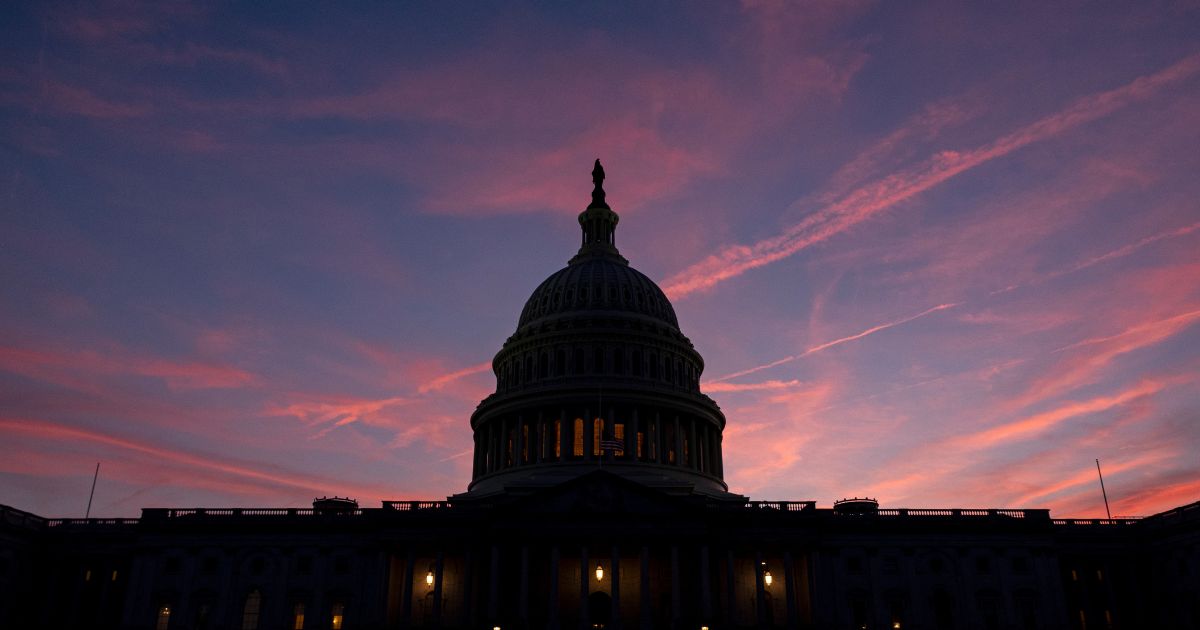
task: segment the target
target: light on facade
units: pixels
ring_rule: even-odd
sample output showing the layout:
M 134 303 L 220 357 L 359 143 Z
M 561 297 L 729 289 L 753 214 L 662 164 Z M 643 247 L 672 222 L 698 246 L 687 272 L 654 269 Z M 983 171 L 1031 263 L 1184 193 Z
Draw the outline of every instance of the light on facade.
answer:
M 428 586 L 432 586 L 435 580 L 434 571 L 429 571 L 425 577 L 425 581 Z
M 770 587 L 773 583 L 773 579 L 772 575 L 768 569 L 764 573 L 764 582 L 766 587 Z
M 595 573 L 597 581 L 602 581 L 604 574 L 604 570 L 602 566 L 598 563 L 595 570 Z

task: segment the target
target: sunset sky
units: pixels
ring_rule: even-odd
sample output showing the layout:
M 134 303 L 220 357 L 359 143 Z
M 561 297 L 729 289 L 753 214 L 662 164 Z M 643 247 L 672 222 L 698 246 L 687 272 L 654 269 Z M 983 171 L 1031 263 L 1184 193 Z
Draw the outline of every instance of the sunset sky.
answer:
M 305 506 L 321 495 L 350 495 L 369 507 L 384 499 L 440 499 L 465 489 L 471 474 L 469 413 L 496 384 L 489 367 L 531 291 L 575 253 L 594 158 L 602 159 L 621 252 L 668 293 L 686 333 L 707 360 L 701 386 L 726 412 L 725 473 L 730 489 L 763 500 L 832 500 L 869 494 L 886 507 L 1048 507 L 1058 516 L 1104 516 L 1094 459 L 1100 458 L 1114 515 L 1146 515 L 1200 499 L 1200 8 L 1195 2 L 967 3 L 246 3 L 227 5 L 6 2 L 0 16 L 0 503 L 48 516 L 83 516 L 96 462 L 102 462 L 92 515 L 136 516 L 143 507 Z

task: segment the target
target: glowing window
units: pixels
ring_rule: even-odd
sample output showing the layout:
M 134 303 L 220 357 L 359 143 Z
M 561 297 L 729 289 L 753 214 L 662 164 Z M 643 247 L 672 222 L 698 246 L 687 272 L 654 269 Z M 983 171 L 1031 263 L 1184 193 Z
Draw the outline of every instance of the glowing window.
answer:
M 644 432 L 638 431 L 636 438 L 636 458 L 640 460 L 644 458 Z
M 293 621 L 292 626 L 293 630 L 303 630 L 305 621 L 305 606 L 303 602 L 297 602 L 293 608 Z
M 337 602 L 333 604 L 331 611 L 331 630 L 342 630 L 344 612 L 344 603 L 340 602 Z
M 601 443 L 604 426 L 604 421 L 600 418 L 595 418 L 593 422 L 593 447 L 592 451 L 593 456 L 601 456 Z
M 521 429 L 522 434 L 521 463 L 527 463 L 530 461 L 529 452 L 529 425 L 522 422 Z
M 621 442 L 623 446 L 625 442 L 625 425 L 622 423 L 615 423 L 613 429 L 614 439 Z M 625 453 L 624 448 L 619 448 L 614 451 L 614 456 L 624 456 Z
M 170 621 L 171 609 L 170 605 L 163 605 L 158 608 L 156 619 L 156 630 L 168 630 Z
M 252 590 L 246 598 L 243 610 L 242 630 L 257 630 L 261 611 L 261 593 L 257 590 Z
M 554 444 L 553 449 L 555 459 L 561 458 L 561 430 L 562 432 L 561 420 L 554 420 Z
M 584 426 L 582 418 L 576 418 L 574 421 L 573 444 L 573 455 L 576 457 L 582 457 L 584 454 Z

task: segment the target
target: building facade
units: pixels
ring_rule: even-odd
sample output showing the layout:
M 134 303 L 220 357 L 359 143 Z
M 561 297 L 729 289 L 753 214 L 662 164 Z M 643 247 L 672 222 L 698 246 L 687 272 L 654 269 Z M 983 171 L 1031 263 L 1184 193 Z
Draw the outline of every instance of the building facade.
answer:
M 145 509 L 137 519 L 48 519 L 0 505 L 0 627 L 171 629 L 541 628 L 846 628 L 1200 628 L 1200 502 L 1143 519 L 1055 519 L 1040 509 L 882 509 L 871 499 L 851 499 L 820 509 L 812 501 L 762 502 L 730 492 L 723 478 L 722 435 L 726 420 L 717 404 L 699 390 L 704 361 L 681 330 L 670 302 L 656 284 L 629 265 L 616 248 L 617 214 L 607 205 L 597 160 L 591 204 L 578 216 L 582 232 L 579 253 L 536 288 L 492 365 L 498 387 L 472 413 L 473 473 L 466 491 L 442 501 L 390 501 L 367 509 L 348 499 L 319 498 L 312 508 L 220 509 Z

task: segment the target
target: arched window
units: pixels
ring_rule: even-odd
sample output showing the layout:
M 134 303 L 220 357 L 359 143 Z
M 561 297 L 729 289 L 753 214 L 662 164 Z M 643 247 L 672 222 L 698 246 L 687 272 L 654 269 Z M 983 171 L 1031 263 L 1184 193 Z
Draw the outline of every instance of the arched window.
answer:
M 156 630 L 169 630 L 170 624 L 171 606 L 168 604 L 163 604 L 158 607 L 156 615 Z
M 566 367 L 566 353 L 564 349 L 561 348 L 556 351 L 555 362 L 555 372 L 557 376 L 561 376 L 565 375 Z
M 573 348 L 574 362 L 574 369 L 573 374 L 580 375 L 584 373 L 585 369 L 585 356 L 584 349 L 580 347 Z
M 642 354 L 640 350 L 635 350 L 632 354 L 632 367 L 631 371 L 634 376 L 639 377 L 643 376 L 643 369 Z
M 618 346 L 613 349 L 613 370 L 614 374 L 621 375 L 625 373 L 625 367 L 624 352 L 622 347 Z
M 593 351 L 594 369 L 594 373 L 604 373 L 605 355 L 605 349 L 601 346 L 596 346 Z
M 659 379 L 659 357 L 657 353 L 652 353 L 650 356 L 650 363 L 649 367 L 650 371 L 649 376 L 653 379 Z
M 258 628 L 261 610 L 262 597 L 259 591 L 255 589 L 248 594 L 245 601 L 243 609 L 242 630 L 257 630 Z
M 533 359 L 531 355 L 527 355 L 524 360 L 525 370 L 525 382 L 531 382 L 533 379 Z
M 541 352 L 539 360 L 539 365 L 538 369 L 539 377 L 543 379 L 549 376 L 549 358 L 547 352 Z
M 557 419 L 554 422 L 554 432 L 553 437 L 554 441 L 553 450 L 554 458 L 557 459 L 561 458 L 561 438 L 562 424 L 561 420 Z

